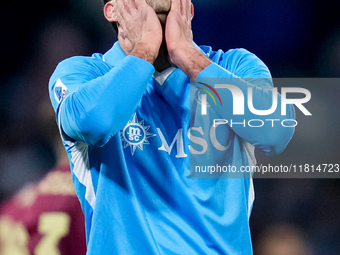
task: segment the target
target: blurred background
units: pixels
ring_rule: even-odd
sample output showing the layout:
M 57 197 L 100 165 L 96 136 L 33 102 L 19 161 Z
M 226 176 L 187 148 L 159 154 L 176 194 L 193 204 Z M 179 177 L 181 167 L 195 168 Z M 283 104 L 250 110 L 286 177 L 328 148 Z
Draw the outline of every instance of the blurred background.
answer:
M 0 83 L 2 95 L 0 102 L 0 202 L 13 194 L 25 184 L 39 179 L 56 164 L 56 156 L 52 144 L 50 129 L 45 122 L 47 113 L 53 112 L 48 96 L 48 80 L 56 66 L 62 60 L 73 55 L 90 55 L 95 52 L 103 53 L 109 49 L 117 37 L 102 15 L 102 5 L 100 0 L 74 0 L 44 1 L 33 0 L 20 2 L 14 1 L 5 1 L 0 10 L 1 56 Z M 200 45 L 209 45 L 216 49 L 245 48 L 254 53 L 266 63 L 275 78 L 340 78 L 340 5 L 337 1 L 325 0 L 283 0 L 279 1 L 261 0 L 193 0 L 195 11 L 193 26 L 195 42 Z M 296 254 L 340 254 L 340 179 L 254 179 L 256 198 L 251 219 L 251 223 L 255 254 Z M 340 163 L 339 155 L 340 131 L 339 104 L 340 86 L 323 86 L 319 85 L 303 86 L 312 92 L 312 101 L 309 106 L 313 116 L 308 118 L 298 114 L 298 125 L 292 141 L 284 152 L 279 156 L 270 158 L 258 153 L 258 163 L 277 165 L 292 163 L 305 164 Z

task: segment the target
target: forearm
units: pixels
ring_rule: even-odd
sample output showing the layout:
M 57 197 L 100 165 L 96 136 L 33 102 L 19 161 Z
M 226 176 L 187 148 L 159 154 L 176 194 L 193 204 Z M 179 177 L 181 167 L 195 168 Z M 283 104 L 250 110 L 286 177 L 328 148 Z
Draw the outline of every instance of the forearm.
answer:
M 68 96 L 59 111 L 62 130 L 70 137 L 75 140 L 80 140 L 94 146 L 102 146 L 114 135 L 122 129 L 134 112 L 146 88 L 148 82 L 154 71 L 153 66 L 140 59 L 133 56 L 128 56 L 118 65 L 102 76 L 83 84 L 75 91 Z
M 151 64 L 154 64 L 154 62 L 158 54 L 158 51 L 153 50 L 148 46 L 152 43 L 148 44 L 143 42 L 141 42 L 137 44 L 136 45 L 132 51 L 130 52 L 125 51 L 126 54 L 128 55 L 132 55 L 145 60 Z
M 194 81 L 196 80 L 196 78 L 202 70 L 212 63 L 212 61 L 203 55 L 204 54 L 195 47 L 196 46 L 193 46 L 189 47 L 182 48 L 181 47 L 174 49 L 169 52 L 170 60 L 173 63 L 185 73 L 188 77 Z

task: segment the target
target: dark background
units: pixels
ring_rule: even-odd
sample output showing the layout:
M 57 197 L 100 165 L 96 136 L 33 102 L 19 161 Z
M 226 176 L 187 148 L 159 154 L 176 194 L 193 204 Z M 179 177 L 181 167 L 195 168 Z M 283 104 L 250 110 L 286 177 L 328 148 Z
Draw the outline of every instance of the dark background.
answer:
M 92 0 L 77 1 L 73 0 L 45 1 L 5 1 L 0 9 L 1 57 L 0 80 L 1 92 L 0 113 L 0 200 L 6 199 L 26 183 L 37 180 L 56 164 L 56 157 L 52 148 L 50 134 L 42 120 L 47 111 L 52 111 L 48 98 L 48 80 L 57 64 L 63 59 L 75 55 L 90 55 L 95 52 L 103 53 L 109 49 L 116 37 L 109 24 L 103 20 L 101 2 Z M 327 77 L 336 78 L 340 76 L 340 33 L 339 2 L 327 0 L 320 1 L 292 0 L 271 1 L 267 0 L 193 0 L 195 11 L 193 26 L 195 43 L 209 45 L 216 49 L 245 48 L 254 53 L 266 63 L 275 78 L 291 78 L 304 77 L 308 78 Z M 294 236 L 306 253 L 295 252 L 295 254 L 340 254 L 340 179 L 255 179 L 256 198 L 251 219 L 255 250 L 259 254 L 267 254 L 263 251 L 259 251 L 265 241 L 276 235 L 280 241 L 292 242 L 288 237 Z M 340 90 L 337 86 L 324 86 L 320 84 L 309 88 L 312 92 L 312 120 L 298 114 L 299 123 L 292 141 L 284 152 L 279 156 L 270 158 L 258 153 L 258 162 L 279 165 L 289 162 L 308 163 L 340 163 L 338 145 L 340 141 L 339 130 L 339 108 L 338 97 Z

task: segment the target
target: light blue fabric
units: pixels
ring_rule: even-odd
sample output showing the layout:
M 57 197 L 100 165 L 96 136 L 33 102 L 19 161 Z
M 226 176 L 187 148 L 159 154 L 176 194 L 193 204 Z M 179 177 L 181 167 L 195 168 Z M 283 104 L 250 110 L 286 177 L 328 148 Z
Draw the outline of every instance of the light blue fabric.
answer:
M 188 77 L 179 69 L 175 69 L 161 86 L 152 76 L 155 70 L 151 64 L 134 56 L 126 56 L 117 42 L 113 47 L 105 55 L 95 54 L 90 57 L 73 57 L 60 63 L 51 78 L 49 88 L 52 104 L 57 114 L 57 120 L 70 161 L 75 188 L 85 214 L 88 249 L 87 254 L 122 254 L 126 255 L 179 254 L 252 254 L 252 249 L 249 222 L 249 217 L 253 200 L 252 178 L 190 179 L 190 139 L 188 133 L 198 136 L 189 126 L 201 127 L 210 149 L 212 144 L 209 140 L 209 125 L 196 118 L 193 109 L 194 99 L 189 97 L 192 86 Z M 226 125 L 216 138 L 231 146 L 228 150 L 215 152 L 209 149 L 209 159 L 216 159 L 215 163 L 226 163 L 240 166 L 254 164 L 252 147 L 256 147 L 270 155 L 282 151 L 292 136 L 293 128 L 262 128 L 256 129 L 235 127 L 235 130 Z M 231 50 L 225 53 L 221 51 L 213 52 L 210 47 L 200 47 L 214 63 L 201 72 L 198 79 L 215 78 L 270 78 L 270 74 L 266 66 L 254 55 L 243 49 Z M 267 79 L 266 83 L 252 84 L 240 82 L 239 86 L 246 93 L 247 86 L 255 87 L 254 100 L 258 103 L 270 104 L 270 93 L 265 91 L 272 86 L 271 80 Z M 208 117 L 231 118 L 229 110 L 211 107 L 210 111 L 215 113 Z M 232 103 L 228 93 L 220 94 L 226 108 L 231 107 Z M 292 107 L 285 118 L 294 118 L 294 111 Z M 276 111 L 271 118 L 282 118 Z M 243 118 L 252 117 L 248 111 Z

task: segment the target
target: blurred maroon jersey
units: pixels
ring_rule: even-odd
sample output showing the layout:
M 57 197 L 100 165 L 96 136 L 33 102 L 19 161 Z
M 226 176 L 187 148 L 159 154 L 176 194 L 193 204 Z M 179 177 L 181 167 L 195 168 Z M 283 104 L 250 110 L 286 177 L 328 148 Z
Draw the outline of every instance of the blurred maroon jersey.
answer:
M 69 166 L 54 169 L 50 172 L 38 183 L 34 185 L 31 184 L 22 189 L 17 195 L 4 203 L 0 209 L 0 254 L 3 255 L 71 255 L 84 255 L 86 252 L 86 246 L 84 220 L 84 216 L 73 186 L 72 179 Z

